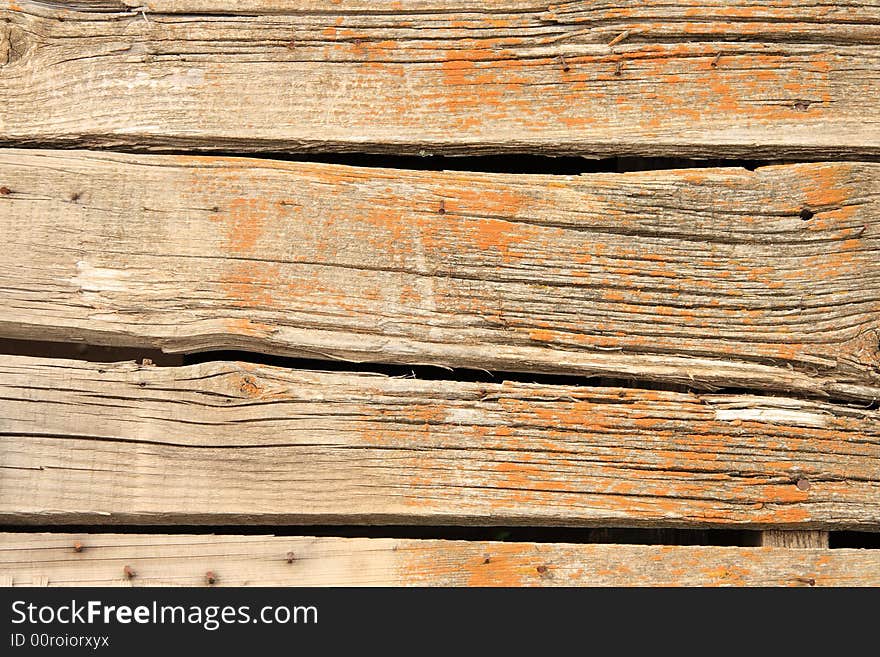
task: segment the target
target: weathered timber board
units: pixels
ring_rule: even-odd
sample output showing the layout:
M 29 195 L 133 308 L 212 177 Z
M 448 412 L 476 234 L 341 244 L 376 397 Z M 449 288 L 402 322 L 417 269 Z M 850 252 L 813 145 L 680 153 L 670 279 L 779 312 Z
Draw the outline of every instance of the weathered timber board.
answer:
M 361 539 L 263 536 L 62 534 L 0 534 L 0 583 L 10 586 L 206 586 L 206 572 L 212 572 L 217 586 L 735 586 L 880 586 L 880 550 L 828 549 L 796 550 L 761 548 L 518 543 L 400 539 Z M 82 545 L 80 553 L 73 550 L 74 543 Z M 125 575 L 126 565 L 134 577 Z
M 852 163 L 807 164 L 744 169 L 709 169 L 571 176 L 420 172 L 230 158 L 104 154 L 68 151 L 0 150 L 0 235 L 0 336 L 185 351 L 231 348 L 309 357 L 664 380 L 687 385 L 770 389 L 869 400 L 880 398 L 880 165 Z
M 369 375 L 309 372 L 240 363 L 207 363 L 177 368 L 2 356 L 0 363 L 0 522 L 20 524 L 119 523 L 497 524 L 791 528 L 880 528 L 880 412 L 780 397 L 690 394 L 633 389 L 427 381 Z
M 489 2 L 367 2 L 360 0 L 284 3 L 261 1 L 234 4 L 201 0 L 85 3 L 15 1 L 0 7 L 0 140 L 7 144 L 23 143 L 245 150 L 290 150 L 461 153 L 512 151 L 559 153 L 769 157 L 790 156 L 847 156 L 880 153 L 880 120 L 875 93 L 880 84 L 880 9 L 876 2 L 786 3 L 763 6 L 744 0 L 574 2 L 552 5 L 513 0 Z

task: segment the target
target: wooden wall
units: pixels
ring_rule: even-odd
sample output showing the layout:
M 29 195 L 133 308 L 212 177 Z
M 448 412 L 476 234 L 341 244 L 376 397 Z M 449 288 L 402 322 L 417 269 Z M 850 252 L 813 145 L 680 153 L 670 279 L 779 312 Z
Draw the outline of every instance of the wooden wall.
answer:
M 880 531 L 880 189 L 880 7 L 874 2 L 762 3 L 728 0 L 577 2 L 537 5 L 517 0 L 275 1 L 152 0 L 141 7 L 115 0 L 0 3 L 0 585 L 880 585 L 880 549 L 835 548 L 835 532 L 858 532 L 868 547 Z M 660 545 L 481 538 L 447 540 L 454 527 L 574 528 L 756 532 L 757 540 L 725 545 Z M 324 536 L 291 535 L 299 526 L 320 527 Z M 383 537 L 386 525 L 421 533 Z

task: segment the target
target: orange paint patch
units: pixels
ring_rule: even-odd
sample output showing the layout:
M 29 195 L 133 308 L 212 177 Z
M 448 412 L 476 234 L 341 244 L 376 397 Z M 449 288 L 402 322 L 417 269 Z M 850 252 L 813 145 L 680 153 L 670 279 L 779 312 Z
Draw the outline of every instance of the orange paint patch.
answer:
M 544 329 L 535 329 L 530 331 L 529 332 L 529 338 L 536 341 L 543 342 L 552 342 L 556 340 L 556 332 Z
M 505 120 L 516 114 L 524 100 L 521 93 L 531 79 L 522 73 L 526 66 L 534 65 L 505 52 L 504 47 L 518 44 L 521 39 L 465 39 L 462 44 L 462 49 L 446 51 L 441 67 L 441 89 L 431 98 L 442 113 L 442 119 L 452 127 L 469 131 L 479 129 L 489 120 Z
M 281 288 L 279 285 L 280 271 L 279 265 L 259 262 L 240 262 L 231 264 L 228 271 L 221 281 L 227 297 L 234 305 L 244 308 L 255 309 L 278 309 L 281 303 L 276 296 Z
M 514 543 L 474 543 L 465 547 L 453 544 L 446 548 L 436 545 L 427 550 L 422 543 L 417 541 L 402 541 L 396 553 L 398 559 L 397 570 L 397 581 L 420 585 L 444 584 L 483 587 L 505 586 L 510 587 L 539 583 L 546 580 L 541 577 L 540 568 L 547 573 L 552 567 L 530 546 Z
M 483 554 L 478 555 L 467 560 L 462 566 L 467 578 L 465 585 L 475 587 L 507 587 L 522 586 L 531 578 L 534 582 L 537 573 L 535 565 L 524 558 L 523 549 L 515 544 L 494 544 Z
M 747 583 L 751 574 L 748 570 L 739 566 L 729 565 L 702 569 L 701 571 L 714 585 L 725 586 L 741 586 Z
M 528 240 L 528 231 L 517 225 L 507 221 L 495 219 L 482 219 L 475 223 L 473 229 L 473 239 L 477 248 L 486 251 L 494 250 L 500 253 L 505 261 L 511 261 L 511 247 L 524 242 Z
M 266 199 L 256 198 L 233 198 L 224 212 L 218 213 L 216 220 L 226 222 L 226 245 L 231 252 L 237 254 L 247 254 L 253 252 L 258 240 L 261 236 L 266 223 L 270 218 L 271 205 Z
M 803 195 L 806 205 L 812 209 L 819 209 L 830 206 L 841 206 L 854 196 L 854 191 L 849 183 L 848 175 L 852 169 L 848 166 L 839 164 L 808 166 L 802 171 L 803 181 Z
M 247 318 L 226 319 L 224 323 L 229 332 L 234 335 L 243 335 L 257 337 L 264 337 L 274 332 L 276 327 L 269 324 L 253 321 Z

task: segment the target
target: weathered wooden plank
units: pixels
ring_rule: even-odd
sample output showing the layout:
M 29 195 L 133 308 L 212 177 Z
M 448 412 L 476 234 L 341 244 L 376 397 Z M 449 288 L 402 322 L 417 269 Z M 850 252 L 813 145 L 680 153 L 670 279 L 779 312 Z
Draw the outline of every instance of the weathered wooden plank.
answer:
M 0 226 L 0 335 L 185 351 L 231 348 L 310 357 L 665 380 L 688 385 L 771 389 L 867 400 L 880 399 L 880 165 L 847 163 L 635 173 L 547 176 L 405 171 L 229 158 L 112 155 L 83 152 L 0 150 Z
M 372 375 L 309 372 L 240 363 L 211 363 L 173 368 L 4 356 L 0 358 L 0 521 L 7 523 L 135 523 L 254 523 L 497 524 L 791 528 L 880 528 L 880 412 L 780 397 L 691 394 L 631 389 L 411 380 Z
M 0 534 L 0 580 L 18 586 L 207 586 L 206 573 L 212 572 L 215 586 L 880 586 L 880 551 L 851 549 L 787 549 L 692 546 L 663 546 L 481 542 L 440 540 L 136 534 L 10 534 Z M 73 550 L 74 543 L 81 545 L 80 553 Z
M 745 0 L 618 0 L 608 3 L 573 2 L 540 6 L 520 0 L 487 2 L 438 0 L 428 2 L 304 1 L 290 4 L 261 0 L 234 4 L 205 0 L 152 1 L 135 9 L 136 2 L 35 2 L 16 0 L 0 8 L 0 138 L 7 144 L 24 142 L 212 149 L 464 153 L 510 151 L 565 153 L 767 157 L 880 153 L 875 91 L 880 82 L 880 9 L 874 1 L 809 2 L 758 4 Z
M 792 548 L 827 548 L 829 545 L 829 535 L 827 531 L 804 531 L 768 530 L 760 533 L 761 546 Z

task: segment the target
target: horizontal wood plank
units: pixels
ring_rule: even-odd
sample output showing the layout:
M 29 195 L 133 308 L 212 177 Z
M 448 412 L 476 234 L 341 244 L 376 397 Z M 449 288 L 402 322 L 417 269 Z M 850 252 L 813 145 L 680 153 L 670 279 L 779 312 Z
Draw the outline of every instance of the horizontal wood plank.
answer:
M 615 545 L 450 541 L 439 540 L 190 535 L 112 534 L 6 534 L 0 534 L 0 583 L 22 586 L 207 586 L 206 573 L 211 572 L 216 586 L 875 586 L 880 585 L 880 550 L 740 548 L 736 547 Z
M 37 2 L 18 0 L 0 6 L 0 135 L 3 142 L 239 150 L 419 152 L 437 153 L 516 152 L 758 157 L 880 154 L 880 129 L 875 106 L 880 74 L 880 8 L 875 1 L 756 3 L 745 0 L 618 0 L 608 3 L 576 2 L 536 5 L 523 0 L 382 2 L 343 0 L 331 4 L 309 0 L 290 4 L 259 0 L 231 4 L 208 0 L 162 0 L 146 2 Z
M 880 399 L 880 165 L 855 162 L 743 168 L 554 176 L 407 171 L 231 158 L 102 154 L 70 151 L 0 150 L 0 230 L 5 255 L 0 263 L 0 337 L 182 350 L 241 349 L 293 356 L 659 380 L 701 388 L 726 387 L 777 390 L 869 401 Z
M 1 356 L 0 365 L 0 522 L 20 524 L 298 524 L 435 524 L 801 528 L 880 528 L 880 412 L 796 399 L 739 395 L 703 395 L 634 389 L 428 381 L 374 375 L 310 372 L 241 363 L 210 363 L 176 368 Z

